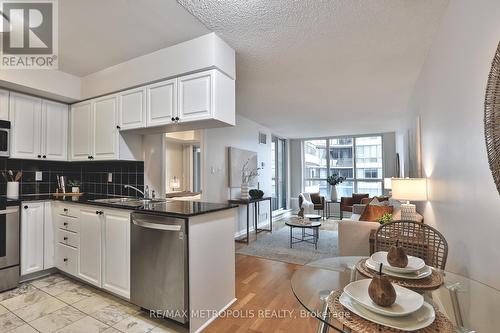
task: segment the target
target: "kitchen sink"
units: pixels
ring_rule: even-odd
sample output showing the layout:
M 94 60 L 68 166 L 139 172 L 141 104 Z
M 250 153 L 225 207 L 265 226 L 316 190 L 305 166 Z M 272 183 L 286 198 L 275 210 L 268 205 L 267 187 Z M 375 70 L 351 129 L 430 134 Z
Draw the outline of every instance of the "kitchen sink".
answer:
M 142 206 L 148 204 L 162 203 L 168 201 L 165 199 L 149 199 L 127 198 L 107 198 L 105 199 L 100 199 L 90 200 L 88 201 L 99 203 L 104 203 L 116 205 L 129 206 Z

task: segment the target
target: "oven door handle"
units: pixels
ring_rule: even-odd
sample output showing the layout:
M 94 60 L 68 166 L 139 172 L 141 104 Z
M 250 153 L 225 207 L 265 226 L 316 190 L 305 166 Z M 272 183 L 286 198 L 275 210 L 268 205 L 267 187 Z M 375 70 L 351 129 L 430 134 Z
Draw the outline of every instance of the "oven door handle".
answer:
M 133 218 L 132 220 L 134 224 L 140 227 L 144 227 L 144 228 L 160 230 L 169 231 L 181 231 L 181 227 L 180 225 L 176 225 L 160 224 L 148 222 L 140 219 Z

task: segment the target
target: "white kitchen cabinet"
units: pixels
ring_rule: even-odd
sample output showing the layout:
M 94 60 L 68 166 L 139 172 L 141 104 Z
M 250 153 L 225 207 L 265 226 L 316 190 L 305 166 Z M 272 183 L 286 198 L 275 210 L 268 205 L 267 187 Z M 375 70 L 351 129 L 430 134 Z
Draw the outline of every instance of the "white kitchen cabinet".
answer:
M 17 93 L 10 93 L 10 99 L 9 116 L 11 123 L 11 157 L 16 158 L 23 158 L 32 159 L 41 158 L 40 146 L 41 130 L 41 99 Z
M 215 78 L 214 71 L 209 71 L 185 76 L 179 78 L 178 81 L 179 97 L 178 101 L 179 105 L 178 110 L 178 116 L 181 122 L 206 119 L 210 118 L 213 113 L 213 93 Z
M 70 152 L 71 160 L 89 160 L 92 153 L 93 143 L 92 132 L 93 134 L 92 121 L 93 106 L 89 100 L 85 102 L 79 103 L 71 106 L 70 117 Z
M 43 233 L 44 241 L 44 251 L 43 249 L 44 261 L 43 268 L 47 269 L 51 268 L 55 266 L 55 236 L 56 230 L 53 218 L 51 206 L 51 202 L 44 202 L 44 229 Z
M 146 88 L 142 87 L 138 88 L 129 90 L 119 93 L 118 97 L 119 101 L 119 122 L 120 130 L 124 130 L 131 129 L 141 128 L 146 126 Z
M 121 212 L 114 210 L 104 210 L 103 231 L 103 276 L 102 287 L 107 290 L 127 298 L 130 298 L 130 212 Z
M 22 204 L 21 215 L 21 275 L 30 274 L 44 269 L 44 202 L 31 202 Z
M 147 126 L 155 126 L 169 124 L 173 122 L 172 118 L 177 117 L 177 79 L 173 79 L 152 84 L 146 87 L 147 97 Z
M 118 158 L 118 132 L 117 125 L 118 127 L 117 114 L 117 98 L 114 96 L 108 96 L 94 100 L 93 105 L 93 126 L 94 130 L 93 135 L 93 150 L 92 159 L 99 160 L 108 160 Z
M 0 89 L 0 120 L 4 120 L 8 121 L 9 119 L 9 91 Z
M 18 158 L 55 160 L 67 160 L 67 145 L 68 109 L 67 105 L 17 93 L 10 93 L 10 105 L 9 110 L 11 122 L 11 157 Z
M 94 207 L 89 207 L 80 209 L 79 224 L 79 236 L 78 263 L 78 277 L 90 283 L 99 287 L 101 286 L 101 240 L 102 214 L 98 214 L 100 210 Z
M 40 152 L 43 159 L 54 160 L 67 160 L 68 134 L 68 106 L 64 104 L 46 100 L 42 100 L 41 150 Z

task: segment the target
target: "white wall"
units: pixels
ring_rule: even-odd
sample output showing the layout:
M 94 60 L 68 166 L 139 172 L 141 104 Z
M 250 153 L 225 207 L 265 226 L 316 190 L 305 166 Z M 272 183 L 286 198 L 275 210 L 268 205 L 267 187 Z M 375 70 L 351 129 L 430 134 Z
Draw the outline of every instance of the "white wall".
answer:
M 211 129 L 204 130 L 201 150 L 204 157 L 204 161 L 202 166 L 203 174 L 202 195 L 203 201 L 212 202 L 227 202 L 231 195 L 236 199 L 240 193 L 240 189 L 229 189 L 228 184 L 228 147 L 233 147 L 258 152 L 258 166 L 264 161 L 264 169 L 259 171 L 259 183 L 260 189 L 264 191 L 266 196 L 271 196 L 271 130 L 243 117 L 237 115 L 236 120 L 236 126 Z M 235 229 L 237 232 L 246 229 L 246 211 L 244 207 L 240 207 L 239 222 Z M 267 133 L 267 145 L 258 144 L 259 132 Z M 269 205 L 261 203 L 261 215 L 269 212 Z M 253 221 L 253 210 L 250 210 L 250 221 Z
M 492 59 L 500 37 L 500 0 L 452 0 L 448 8 L 415 88 L 410 104 L 411 115 L 409 121 L 413 121 L 417 115 L 421 115 L 423 164 L 424 172 L 429 178 L 429 201 L 425 206 L 425 222 L 434 226 L 443 233 L 449 243 L 449 258 L 446 269 L 471 277 L 496 288 L 500 288 L 500 265 L 496 264 L 500 255 L 500 205 L 499 194 L 496 189 L 488 165 L 484 137 L 483 118 L 485 89 Z

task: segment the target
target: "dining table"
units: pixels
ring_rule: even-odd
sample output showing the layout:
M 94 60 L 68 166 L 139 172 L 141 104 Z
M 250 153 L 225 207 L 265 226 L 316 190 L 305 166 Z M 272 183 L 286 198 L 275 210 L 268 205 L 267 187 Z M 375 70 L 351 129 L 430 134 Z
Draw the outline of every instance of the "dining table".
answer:
M 488 333 L 495 332 L 500 332 L 500 291 L 482 283 L 458 274 L 442 270 L 435 269 L 443 278 L 443 283 L 439 286 L 432 290 L 422 290 L 418 291 L 427 303 L 431 304 L 440 315 L 453 326 L 453 332 L 469 333 L 482 332 Z M 339 320 L 338 314 L 331 312 L 328 303 L 330 295 L 341 293 L 345 286 L 352 282 L 368 278 L 356 268 L 359 263 L 368 257 L 350 256 L 343 256 L 322 259 L 308 263 L 295 271 L 291 280 L 291 288 L 297 300 L 302 306 L 306 314 L 318 321 L 318 333 L 334 332 L 349 333 L 358 332 Z M 383 325 L 378 324 L 377 332 L 385 331 Z

